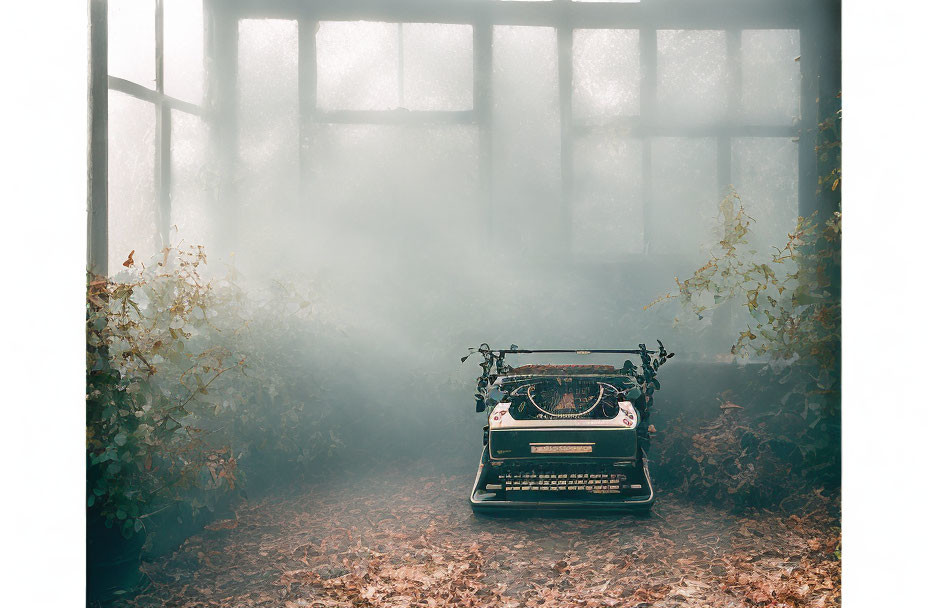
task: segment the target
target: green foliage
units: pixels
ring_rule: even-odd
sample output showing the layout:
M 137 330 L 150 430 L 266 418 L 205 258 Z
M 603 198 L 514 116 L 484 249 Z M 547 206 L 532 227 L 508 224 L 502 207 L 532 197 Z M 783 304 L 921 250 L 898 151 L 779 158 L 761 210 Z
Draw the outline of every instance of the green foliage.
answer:
M 758 253 L 750 244 L 752 219 L 745 212 L 739 195 L 733 191 L 720 203 L 720 238 L 706 263 L 685 280 L 676 280 L 677 290 L 653 302 L 676 300 L 684 314 L 701 320 L 708 314 L 729 302 L 744 307 L 750 315 L 745 327 L 734 338 L 731 353 L 741 358 L 765 362 L 768 376 L 790 389 L 781 400 L 783 410 L 799 415 L 804 422 L 799 432 L 798 442 L 806 458 L 806 472 L 819 474 L 826 479 L 836 480 L 840 473 L 840 371 L 841 315 L 840 272 L 841 264 L 840 161 L 840 119 L 837 115 L 821 124 L 818 147 L 820 176 L 819 198 L 839 210 L 828 216 L 799 217 L 795 230 L 787 235 L 784 246 L 768 254 Z
M 620 371 L 629 379 L 631 387 L 625 394 L 627 399 L 633 401 L 641 416 L 641 420 L 638 429 L 638 434 L 646 452 L 650 447 L 650 420 L 651 410 L 654 400 L 654 392 L 661 389 L 661 385 L 657 377 L 658 369 L 676 354 L 667 351 L 661 340 L 657 340 L 659 347 L 655 357 L 650 357 L 645 344 L 639 344 L 640 349 L 641 366 L 636 365 L 630 360 L 626 360 Z
M 683 311 L 702 319 L 707 313 L 733 301 L 745 307 L 752 317 L 731 348 L 731 353 L 743 357 L 764 357 L 770 361 L 816 363 L 822 372 L 836 368 L 835 347 L 840 341 L 840 295 L 839 291 L 841 219 L 840 211 L 824 222 L 817 222 L 817 213 L 810 218 L 799 218 L 795 231 L 790 233 L 785 246 L 766 257 L 760 255 L 748 244 L 753 220 L 744 212 L 739 194 L 733 191 L 720 204 L 722 238 L 709 261 L 682 282 L 677 278 L 677 292 L 663 297 L 650 305 L 666 300 L 677 299 Z M 825 375 L 820 390 L 829 390 L 835 387 L 834 379 Z
M 329 411 L 308 373 L 301 369 L 294 354 L 311 338 L 298 328 L 311 327 L 309 299 L 290 286 L 279 284 L 256 297 L 237 285 L 235 273 L 213 280 L 204 279 L 206 256 L 201 246 L 183 250 L 165 249 L 160 260 L 146 268 L 129 259 L 119 281 L 95 277 L 89 281 L 87 300 L 87 502 L 93 516 L 102 518 L 108 527 L 118 526 L 125 536 L 148 531 L 151 516 L 179 503 L 188 506 L 193 514 L 204 508 L 212 509 L 245 481 L 240 463 L 259 450 L 268 462 L 305 462 L 338 447 L 338 438 L 320 424 Z
M 685 417 L 668 424 L 668 433 L 659 444 L 657 457 L 665 461 L 672 461 L 673 465 L 663 470 L 663 482 L 692 498 L 696 498 L 739 510 L 747 508 L 768 508 L 778 504 L 793 493 L 793 475 L 803 461 L 795 443 L 788 437 L 778 435 L 776 428 L 770 428 L 769 419 L 749 420 L 743 409 L 731 403 L 725 403 L 726 408 L 716 418 L 693 428 L 692 421 Z

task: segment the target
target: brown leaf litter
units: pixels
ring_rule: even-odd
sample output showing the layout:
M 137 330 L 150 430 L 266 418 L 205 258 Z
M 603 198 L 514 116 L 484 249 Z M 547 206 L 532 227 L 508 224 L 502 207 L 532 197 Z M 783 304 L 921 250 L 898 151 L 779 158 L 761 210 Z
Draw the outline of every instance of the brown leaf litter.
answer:
M 471 476 L 395 472 L 364 477 L 343 477 L 240 506 L 234 519 L 218 521 L 189 539 L 174 554 L 143 565 L 152 585 L 126 606 L 327 608 L 332 607 L 590 607 L 824 607 L 840 605 L 839 527 L 835 501 L 816 495 L 804 513 L 763 512 L 739 516 L 662 493 L 650 519 L 627 516 L 498 518 L 473 516 L 466 499 Z

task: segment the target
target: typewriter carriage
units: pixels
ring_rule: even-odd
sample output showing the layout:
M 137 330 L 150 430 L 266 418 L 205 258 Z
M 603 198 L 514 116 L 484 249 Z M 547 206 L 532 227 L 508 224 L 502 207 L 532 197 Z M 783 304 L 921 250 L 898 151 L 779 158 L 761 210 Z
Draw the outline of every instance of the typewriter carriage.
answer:
M 625 511 L 648 511 L 655 499 L 648 469 L 647 452 L 649 445 L 648 421 L 654 392 L 661 387 L 656 377 L 658 368 L 673 357 L 658 340 L 659 350 L 653 351 L 640 344 L 638 349 L 586 350 L 526 350 L 515 348 L 494 351 L 485 344 L 470 352 L 482 355 L 483 375 L 477 380 L 476 411 L 489 411 L 484 434 L 484 448 L 469 501 L 476 512 L 528 509 L 575 509 Z M 525 365 L 514 369 L 505 363 L 506 354 L 561 353 L 584 355 L 593 353 L 636 354 L 642 359 L 640 367 L 627 359 L 621 369 L 610 365 Z

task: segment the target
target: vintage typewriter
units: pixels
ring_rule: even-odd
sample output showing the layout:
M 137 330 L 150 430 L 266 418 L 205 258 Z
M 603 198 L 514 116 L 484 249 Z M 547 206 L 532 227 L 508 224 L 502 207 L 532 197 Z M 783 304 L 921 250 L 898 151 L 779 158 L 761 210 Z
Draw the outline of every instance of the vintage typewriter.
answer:
M 528 350 L 515 347 L 495 351 L 485 344 L 471 352 L 483 355 L 483 373 L 477 382 L 477 412 L 488 411 L 488 423 L 484 428 L 484 448 L 470 500 L 473 510 L 543 509 L 649 510 L 655 497 L 648 471 L 647 450 L 649 441 L 648 422 L 654 391 L 661 387 L 656 377 L 658 368 L 674 355 L 661 346 L 657 352 L 640 345 L 638 349 L 584 350 Z M 641 366 L 627 360 L 620 369 L 610 365 L 527 365 L 513 368 L 505 363 L 506 354 L 638 354 Z

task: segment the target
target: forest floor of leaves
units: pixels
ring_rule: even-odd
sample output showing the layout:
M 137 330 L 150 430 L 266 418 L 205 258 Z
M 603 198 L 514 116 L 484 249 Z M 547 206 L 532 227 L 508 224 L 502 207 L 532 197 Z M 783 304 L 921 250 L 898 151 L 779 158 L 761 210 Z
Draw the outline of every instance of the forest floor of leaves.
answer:
M 812 493 L 799 512 L 762 511 L 739 515 L 677 497 L 658 485 L 659 497 L 650 518 L 631 515 L 496 517 L 475 517 L 466 501 L 475 471 L 426 464 L 374 472 L 337 474 L 324 483 L 309 484 L 239 505 L 233 519 L 217 521 L 183 543 L 173 554 L 142 564 L 151 585 L 126 604 L 134 606 L 220 607 L 404 607 L 411 606 L 576 607 L 645 607 L 836 606 L 840 604 L 840 526 L 837 501 Z

